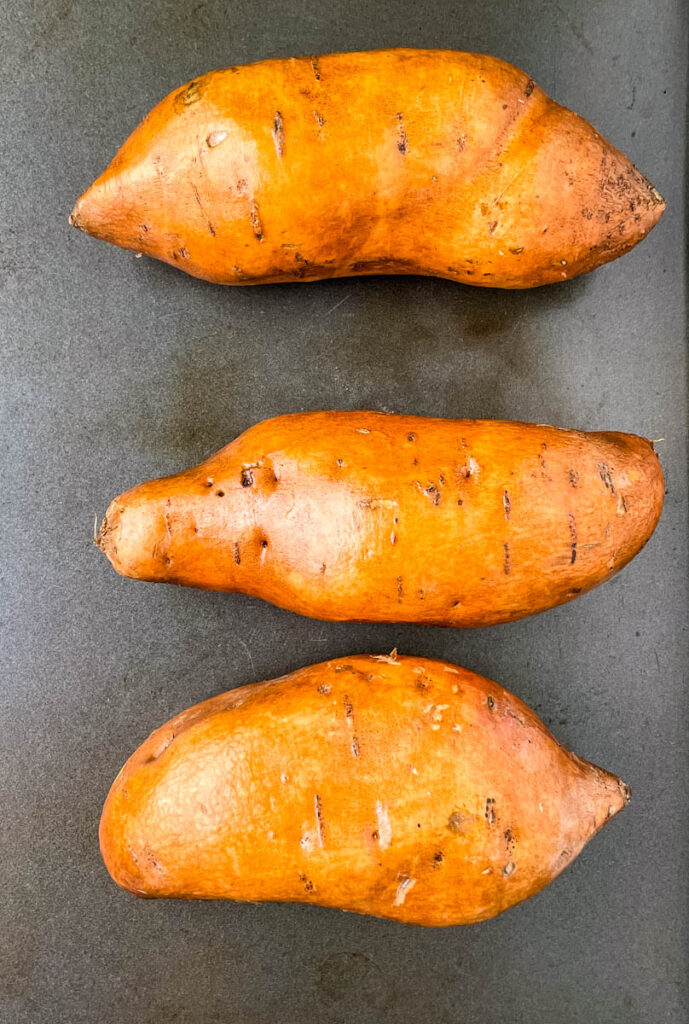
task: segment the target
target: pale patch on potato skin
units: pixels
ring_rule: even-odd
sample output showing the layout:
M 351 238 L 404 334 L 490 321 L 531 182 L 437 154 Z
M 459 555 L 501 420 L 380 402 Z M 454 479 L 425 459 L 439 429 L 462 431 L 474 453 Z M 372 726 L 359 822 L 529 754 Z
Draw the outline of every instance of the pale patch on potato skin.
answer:
M 188 709 L 152 734 L 130 758 L 112 785 L 101 817 L 100 842 L 105 864 L 117 884 L 140 896 L 305 901 L 422 925 L 466 924 L 492 917 L 540 890 L 574 858 L 592 835 L 629 802 L 630 791 L 619 779 L 566 751 L 527 706 L 494 682 L 441 661 L 398 655 L 394 662 L 358 654 L 303 669 L 273 681 L 241 687 Z M 351 732 L 342 708 L 353 706 L 362 747 L 358 759 L 351 758 Z M 428 692 L 449 726 L 437 732 L 429 728 Z M 426 686 L 419 690 L 420 666 Z
M 177 475 L 139 485 L 111 502 L 97 541 L 119 573 L 139 579 L 248 593 L 302 614 L 322 619 L 415 622 L 453 626 L 481 626 L 511 621 L 576 598 L 620 570 L 647 542 L 661 514 L 664 490 L 663 472 L 650 442 L 630 434 L 573 432 L 542 425 L 495 421 L 434 419 L 360 411 L 301 413 L 260 422 L 201 465 Z

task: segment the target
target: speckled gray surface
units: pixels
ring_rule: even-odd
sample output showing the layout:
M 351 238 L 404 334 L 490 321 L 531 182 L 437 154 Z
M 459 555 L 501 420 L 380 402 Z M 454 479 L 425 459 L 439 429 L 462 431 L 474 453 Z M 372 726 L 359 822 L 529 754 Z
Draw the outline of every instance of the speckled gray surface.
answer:
M 3 6 L 0 204 L 0 329 L 2 333 L 2 664 L 0 674 L 0 1021 L 4 1024 L 212 1024 L 370 1024 L 640 1024 L 687 1020 L 686 960 L 688 951 L 686 414 L 684 196 L 687 11 L 683 0 L 467 2 L 235 2 L 8 0 Z M 391 45 L 443 46 L 494 53 L 523 67 L 556 99 L 579 111 L 632 158 L 668 199 L 668 212 L 646 242 L 628 256 L 581 280 L 529 293 L 483 292 L 436 280 L 385 278 L 248 289 L 220 289 L 89 239 L 67 226 L 70 207 L 149 108 L 173 87 L 212 67 L 267 57 Z M 535 708 L 567 746 L 621 775 L 635 790 L 631 804 L 548 890 L 496 920 L 469 929 L 421 930 L 318 908 L 136 901 L 113 886 L 99 858 L 96 832 L 102 801 L 122 762 L 153 728 L 181 709 L 228 687 L 270 677 L 328 656 L 397 647 L 406 652 L 446 657 L 500 680 Z M 647 547 L 619 577 L 576 603 L 514 625 L 477 631 L 319 623 L 246 599 L 120 580 L 90 542 L 94 515 L 128 485 L 193 464 L 266 415 L 318 407 L 383 409 L 435 415 L 519 418 L 588 429 L 622 429 L 658 438 L 669 491 L 661 524 Z

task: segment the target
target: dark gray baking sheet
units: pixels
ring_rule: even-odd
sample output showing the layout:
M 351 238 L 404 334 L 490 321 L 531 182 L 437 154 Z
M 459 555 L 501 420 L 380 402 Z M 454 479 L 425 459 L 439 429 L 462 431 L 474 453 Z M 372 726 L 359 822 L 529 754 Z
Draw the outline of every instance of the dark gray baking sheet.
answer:
M 638 1024 L 686 1021 L 688 935 L 686 414 L 684 196 L 687 10 L 682 0 L 469 2 L 392 0 L 323 4 L 313 0 L 239 2 L 7 0 L 2 5 L 0 300 L 3 396 L 1 753 L 0 758 L 0 1020 L 5 1024 L 212 1024 L 369 1024 Z M 630 155 L 668 199 L 668 212 L 649 238 L 630 255 L 582 279 L 528 293 L 480 291 L 437 280 L 386 278 L 224 290 L 89 239 L 67 226 L 70 207 L 149 108 L 171 89 L 206 69 L 268 57 L 392 45 L 442 46 L 493 53 L 524 67 L 553 97 L 581 113 Z M 114 887 L 99 859 L 97 829 L 102 801 L 123 761 L 152 729 L 179 710 L 220 691 L 336 655 L 392 649 L 444 657 L 494 677 L 533 706 L 567 746 L 621 775 L 635 790 L 631 804 L 548 890 L 500 918 L 470 929 L 422 930 L 320 908 L 137 901 Z M 588 429 L 621 429 L 657 438 L 669 488 L 661 524 L 648 546 L 620 576 L 584 599 L 531 620 L 480 631 L 318 623 L 248 599 L 124 581 L 90 543 L 93 519 L 123 489 L 146 478 L 186 468 L 269 414 L 322 407 L 378 409 L 432 415 L 518 418 Z

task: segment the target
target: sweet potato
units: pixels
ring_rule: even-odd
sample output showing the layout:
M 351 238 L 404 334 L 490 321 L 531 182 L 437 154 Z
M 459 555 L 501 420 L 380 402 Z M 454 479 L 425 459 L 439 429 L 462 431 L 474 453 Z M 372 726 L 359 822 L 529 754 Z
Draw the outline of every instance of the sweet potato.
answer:
M 100 824 L 100 845 L 108 871 L 119 885 L 141 896 L 302 901 L 424 925 L 466 924 L 490 918 L 539 891 L 572 861 L 592 835 L 628 802 L 630 791 L 618 778 L 569 753 L 522 702 L 495 683 L 442 661 L 393 655 L 356 656 L 309 667 L 270 682 L 242 687 L 194 706 L 154 732 L 127 762 L 110 790 Z
M 609 578 L 636 554 L 654 530 L 663 503 L 663 474 L 650 442 L 630 434 L 570 432 L 540 425 L 494 421 L 446 420 L 358 411 L 294 414 L 260 422 L 213 457 L 186 472 L 136 486 L 110 503 L 97 540 L 117 571 L 128 577 L 251 594 L 305 615 L 334 620 L 401 621 L 478 627 L 513 620 L 569 600 Z
M 251 284 L 385 273 L 434 275 L 481 286 L 521 288 L 559 281 L 592 269 L 628 251 L 655 225 L 665 207 L 662 197 L 626 158 L 581 118 L 550 100 L 527 74 L 493 57 L 447 51 L 399 49 L 263 62 L 211 72 L 184 85 L 159 103 L 121 148 L 111 164 L 76 204 L 70 222 L 92 235 L 163 260 L 198 277 L 223 284 Z

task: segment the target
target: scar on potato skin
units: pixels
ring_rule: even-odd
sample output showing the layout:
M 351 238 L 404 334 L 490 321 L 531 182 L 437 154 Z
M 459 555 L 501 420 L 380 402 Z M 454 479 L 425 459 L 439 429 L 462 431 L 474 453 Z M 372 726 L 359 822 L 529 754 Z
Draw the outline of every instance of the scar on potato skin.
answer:
M 208 217 L 203 204 L 198 188 L 194 185 L 194 193 L 196 201 L 201 211 L 206 219 L 208 230 L 214 238 L 216 234 L 215 228 Z
M 285 142 L 285 137 L 283 119 L 280 111 L 276 111 L 274 119 L 272 132 L 275 146 L 278 157 L 283 157 Z
M 317 825 L 319 844 L 321 847 L 324 845 L 326 832 L 322 806 L 322 800 L 319 794 L 315 794 L 314 803 Z
M 568 519 L 571 542 L 571 555 L 570 564 L 574 564 L 576 562 L 577 554 L 577 526 L 575 517 L 573 513 L 569 513 Z
M 250 206 L 249 218 L 252 229 L 255 236 L 260 243 L 263 239 L 263 230 L 259 214 L 258 204 L 253 200 Z

